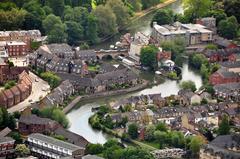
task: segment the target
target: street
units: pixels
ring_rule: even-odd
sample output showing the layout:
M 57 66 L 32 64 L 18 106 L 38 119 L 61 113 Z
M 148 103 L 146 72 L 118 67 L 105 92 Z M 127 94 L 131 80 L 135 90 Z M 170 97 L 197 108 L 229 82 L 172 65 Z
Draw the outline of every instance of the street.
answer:
M 46 82 L 31 72 L 29 72 L 31 79 L 33 83 L 32 84 L 32 90 L 31 94 L 27 99 L 20 103 L 8 109 L 8 112 L 11 113 L 15 112 L 16 111 L 21 111 L 25 109 L 27 107 L 31 105 L 31 103 L 37 102 L 38 101 L 42 98 L 43 98 L 49 93 L 50 89 L 50 87 L 47 82 Z

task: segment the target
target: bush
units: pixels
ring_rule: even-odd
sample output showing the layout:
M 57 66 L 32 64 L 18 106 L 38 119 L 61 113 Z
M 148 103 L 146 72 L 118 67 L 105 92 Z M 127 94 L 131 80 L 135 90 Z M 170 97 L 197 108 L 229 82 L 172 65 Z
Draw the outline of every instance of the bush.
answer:
M 102 153 L 103 149 L 103 146 L 100 144 L 88 144 L 86 150 L 87 153 L 92 154 L 98 154 Z
M 197 89 L 196 90 L 196 86 L 194 82 L 189 80 L 190 81 L 183 81 L 180 85 L 181 88 L 185 90 L 189 89 L 193 91 L 194 93 Z
M 55 88 L 60 84 L 61 78 L 54 73 L 52 72 L 43 72 L 45 73 L 41 73 L 40 76 L 42 78 L 48 82 L 51 87 L 51 88 Z

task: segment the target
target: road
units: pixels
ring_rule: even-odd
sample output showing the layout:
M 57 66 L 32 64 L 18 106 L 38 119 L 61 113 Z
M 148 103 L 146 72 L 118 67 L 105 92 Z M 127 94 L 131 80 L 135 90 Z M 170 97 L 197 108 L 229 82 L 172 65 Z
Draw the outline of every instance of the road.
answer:
M 8 112 L 11 113 L 15 112 L 16 111 L 21 111 L 25 109 L 26 108 L 31 105 L 31 103 L 39 101 L 42 98 L 46 96 L 49 92 L 50 91 L 44 91 L 41 89 L 50 89 L 50 85 L 49 87 L 48 83 L 41 79 L 31 72 L 29 72 L 30 78 L 31 76 L 32 84 L 32 90 L 31 94 L 27 99 L 20 103 L 8 109 Z M 38 82 L 35 81 L 36 78 Z M 31 100 L 31 102 L 28 101 Z

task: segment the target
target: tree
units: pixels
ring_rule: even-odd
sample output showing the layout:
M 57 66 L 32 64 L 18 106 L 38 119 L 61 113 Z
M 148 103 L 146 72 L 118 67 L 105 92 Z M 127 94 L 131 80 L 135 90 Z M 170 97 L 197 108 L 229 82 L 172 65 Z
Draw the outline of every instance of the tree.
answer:
M 147 46 L 141 49 L 140 57 L 140 61 L 142 65 L 147 66 L 151 68 L 153 70 L 157 68 L 157 61 L 156 57 L 157 57 L 158 48 L 153 45 L 148 45 L 150 46 Z
M 21 28 L 23 24 L 24 20 L 25 17 L 27 13 L 26 11 L 22 9 L 21 10 L 15 9 L 13 9 L 9 11 L 0 10 L 0 30 L 17 30 Z
M 165 123 L 160 122 L 160 124 L 159 122 L 156 126 L 156 130 L 167 132 L 168 129 Z
M 97 154 L 102 153 L 103 149 L 103 146 L 100 144 L 88 144 L 86 149 L 87 153 L 92 154 Z
M 210 10 L 212 5 L 212 1 L 210 0 L 184 0 L 183 2 L 184 10 L 185 8 L 184 12 L 184 16 L 185 15 L 192 21 L 196 19 L 197 18 L 204 17 Z
M 160 1 L 158 0 L 141 0 L 142 2 L 142 8 L 145 9 L 149 8 L 160 3 Z
M 55 107 L 47 107 L 41 110 L 40 111 L 39 115 L 42 117 L 49 118 L 56 121 L 60 124 L 65 128 L 67 128 L 69 126 L 69 122 L 66 116 L 59 108 Z
M 47 81 L 51 87 L 51 88 L 55 88 L 56 87 L 60 84 L 61 78 L 54 73 L 52 72 L 43 72 L 45 73 L 41 73 L 40 75 L 43 79 Z
M 168 9 L 160 9 L 162 10 L 158 10 L 156 14 L 154 16 L 151 23 L 152 26 L 153 22 L 157 22 L 157 24 L 162 25 L 168 24 L 172 24 L 174 22 L 174 18 L 173 11 Z
M 2 107 L 0 107 L 0 129 L 4 129 L 5 127 L 9 127 L 11 129 L 15 129 L 16 125 L 16 121 L 13 116 L 14 115 L 9 114 L 6 108 Z
M 225 115 L 224 115 L 222 120 L 219 126 L 218 133 L 220 135 L 226 135 L 230 133 L 230 129 L 229 120 L 227 116 Z
M 144 136 L 144 139 L 148 141 L 153 141 L 154 139 L 155 126 L 153 125 L 148 125 L 146 128 Z
M 47 2 L 48 6 L 52 9 L 54 14 L 57 16 L 58 16 L 62 17 L 64 10 L 64 0 L 47 0 Z
M 196 136 L 197 137 L 192 137 L 190 144 L 190 150 L 191 150 L 193 155 L 197 155 L 199 153 L 201 145 L 203 144 L 202 139 L 200 137 Z
M 132 10 L 136 12 L 141 11 L 142 7 L 142 5 L 141 0 L 127 0 L 127 1 L 131 6 Z
M 204 55 L 200 54 L 192 54 L 191 56 L 190 54 L 189 61 L 189 65 L 195 68 L 196 69 L 200 70 L 202 65 L 204 64 L 208 64 L 208 60 L 207 59 Z
M 86 36 L 90 41 L 90 42 L 94 44 L 98 42 L 99 41 L 97 33 L 98 28 L 97 23 L 97 19 L 93 14 L 89 14 L 88 19 L 86 30 Z
M 209 75 L 209 71 L 206 65 L 202 64 L 204 65 L 201 65 L 200 72 L 203 78 L 204 79 L 208 79 Z
M 20 134 L 17 132 L 11 132 L 10 136 L 15 140 L 17 144 L 18 144 L 22 143 L 22 139 Z
M 138 136 L 138 125 L 134 123 L 133 123 L 129 125 L 128 128 L 128 132 L 129 136 L 133 139 L 136 139 Z
M 18 144 L 15 148 L 15 152 L 17 155 L 17 156 L 21 157 L 25 157 L 29 155 L 30 154 L 30 150 L 29 149 L 25 144 Z
M 224 2 L 223 0 L 223 4 L 225 12 L 228 16 L 235 16 L 240 24 L 240 1 L 238 0 L 225 0 Z
M 108 0 L 106 4 L 107 7 L 111 8 L 114 13 L 116 17 L 116 22 L 119 27 L 122 26 L 123 26 L 128 22 L 129 16 L 128 10 L 127 8 L 122 1 L 123 0 Z
M 53 26 L 58 24 L 62 25 L 62 21 L 61 21 L 60 17 L 58 17 L 52 14 L 48 15 L 43 21 L 43 27 L 46 33 L 49 33 L 53 28 Z
M 167 135 L 167 133 L 162 131 L 157 130 L 157 131 L 154 132 L 154 137 L 156 141 L 160 144 L 160 148 L 163 148 L 163 146 L 165 143 L 165 139 Z
M 230 39 L 232 39 L 238 36 L 237 35 L 239 25 L 237 21 L 236 17 L 232 16 L 230 17 L 225 20 L 221 20 L 218 25 L 218 33 L 225 38 Z
M 80 41 L 83 37 L 83 30 L 81 25 L 76 22 L 72 21 L 69 21 L 65 22 L 65 23 L 67 27 L 66 31 L 68 35 L 67 40 L 68 44 L 72 45 L 77 46 L 80 44 Z
M 185 90 L 188 90 L 189 89 L 194 92 L 197 90 L 196 87 L 196 86 L 194 82 L 189 80 L 190 81 L 185 81 L 181 82 L 180 87 Z
M 116 17 L 113 11 L 108 7 L 102 5 L 98 5 L 100 6 L 97 6 L 93 13 L 96 17 L 98 21 L 98 32 L 100 36 L 107 36 L 115 34 L 117 32 L 117 28 Z

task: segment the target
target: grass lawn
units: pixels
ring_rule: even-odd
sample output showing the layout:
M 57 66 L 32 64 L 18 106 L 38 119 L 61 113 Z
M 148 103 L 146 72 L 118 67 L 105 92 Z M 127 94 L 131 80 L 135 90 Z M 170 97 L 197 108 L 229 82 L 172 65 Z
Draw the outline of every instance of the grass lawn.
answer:
M 101 67 L 98 65 L 94 66 L 90 65 L 88 67 L 89 72 L 90 71 L 96 71 Z
M 141 141 L 143 143 L 153 147 L 157 149 L 159 149 L 159 144 L 155 142 Z
M 154 151 L 155 150 L 159 148 L 157 148 L 152 146 L 141 141 L 141 142 L 136 140 L 132 140 L 132 142 L 144 149 L 150 152 L 150 151 Z

